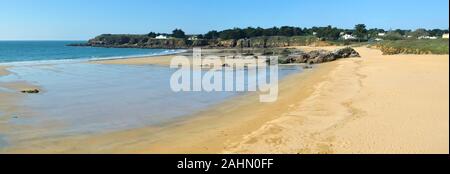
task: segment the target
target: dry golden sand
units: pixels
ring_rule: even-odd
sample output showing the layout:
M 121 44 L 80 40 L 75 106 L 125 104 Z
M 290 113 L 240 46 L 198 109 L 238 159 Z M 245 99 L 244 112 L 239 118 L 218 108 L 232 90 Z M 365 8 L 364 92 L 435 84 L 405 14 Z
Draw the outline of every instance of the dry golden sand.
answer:
M 315 85 L 315 89 L 313 94 L 295 106 L 295 110 L 284 113 L 281 117 L 266 123 L 259 129 L 245 136 L 244 140 L 233 145 L 224 152 L 229 153 L 445 153 L 449 154 L 449 59 L 448 55 L 439 56 L 435 55 L 410 55 L 382 56 L 380 51 L 364 48 L 357 48 L 364 59 L 347 59 L 336 62 L 336 66 L 327 76 L 325 80 Z
M 175 123 L 160 127 L 150 127 L 98 135 L 88 135 L 58 139 L 43 139 L 31 141 L 3 151 L 3 153 L 449 153 L 449 61 L 448 55 L 441 56 L 433 55 L 412 55 L 382 56 L 378 50 L 357 47 L 363 58 L 347 59 L 320 65 L 317 69 L 289 76 L 280 83 L 280 99 L 274 103 L 259 103 L 256 93 L 227 101 L 217 106 Z M 125 65 L 127 60 L 149 64 L 154 64 L 141 59 L 123 59 Z M 123 64 L 119 60 L 113 62 Z

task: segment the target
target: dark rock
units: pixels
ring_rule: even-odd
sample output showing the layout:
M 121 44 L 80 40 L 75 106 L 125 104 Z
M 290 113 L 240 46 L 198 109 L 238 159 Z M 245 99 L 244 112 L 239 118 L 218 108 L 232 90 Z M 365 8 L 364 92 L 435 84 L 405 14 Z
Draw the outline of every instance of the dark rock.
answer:
M 357 51 L 350 47 L 345 47 L 347 48 L 338 49 L 333 52 L 334 55 L 338 58 L 345 58 L 356 57 L 360 57 L 360 55 Z
M 281 58 L 280 64 L 299 63 L 317 64 L 334 61 L 338 59 L 345 58 L 356 57 L 360 57 L 359 53 L 354 50 L 353 48 L 347 47 L 348 48 L 338 49 L 332 52 L 324 50 L 315 50 L 308 53 L 300 52 L 296 52 L 291 54 L 285 58 Z
M 275 53 L 273 51 L 269 51 L 263 50 L 265 51 L 261 54 L 264 56 L 272 55 Z
M 316 51 L 311 51 L 309 54 L 309 60 L 308 58 L 307 63 L 312 64 L 318 64 L 326 62 L 333 61 L 335 60 L 335 57 L 333 53 L 328 51 L 322 50 L 314 50 Z
M 288 56 L 288 58 L 290 63 L 306 63 L 307 61 L 310 57 L 310 55 L 306 53 L 302 52 L 298 52 L 293 54 L 292 54 Z
M 309 65 L 305 65 L 304 64 L 303 69 L 312 69 L 313 67 Z
M 32 89 L 28 90 L 23 90 L 20 92 L 25 93 L 32 94 L 36 94 L 40 92 L 38 89 Z
M 89 43 L 75 43 L 73 44 L 67 44 L 66 46 L 83 47 L 93 46 Z

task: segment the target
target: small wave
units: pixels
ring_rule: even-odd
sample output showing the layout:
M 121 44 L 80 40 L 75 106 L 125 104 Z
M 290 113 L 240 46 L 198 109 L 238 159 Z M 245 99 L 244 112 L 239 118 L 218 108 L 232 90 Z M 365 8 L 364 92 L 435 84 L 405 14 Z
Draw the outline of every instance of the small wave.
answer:
M 165 50 L 163 51 L 158 53 L 146 54 L 141 54 L 122 56 L 101 57 L 78 58 L 68 59 L 63 59 L 43 60 L 32 60 L 26 61 L 6 62 L 0 62 L 0 66 L 20 66 L 41 65 L 55 64 L 70 63 L 77 63 L 90 61 L 95 60 L 109 60 L 122 59 L 133 58 L 148 57 L 166 55 L 176 54 L 185 52 L 188 50 Z

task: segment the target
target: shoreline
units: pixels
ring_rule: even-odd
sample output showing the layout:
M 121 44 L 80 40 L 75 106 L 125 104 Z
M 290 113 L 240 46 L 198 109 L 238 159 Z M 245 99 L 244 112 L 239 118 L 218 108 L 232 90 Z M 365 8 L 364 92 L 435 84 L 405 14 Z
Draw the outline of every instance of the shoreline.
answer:
M 60 59 L 38 60 L 23 61 L 5 62 L 0 62 L 0 75 L 5 68 L 14 66 L 23 65 L 27 66 L 42 65 L 49 65 L 61 63 L 74 63 L 97 62 L 101 62 L 105 61 L 105 62 L 118 60 L 137 59 L 145 58 L 160 57 L 180 55 L 190 52 L 188 50 L 184 49 L 179 49 L 179 51 L 176 51 L 168 53 L 164 53 L 152 55 L 141 55 L 119 56 L 103 57 L 99 58 L 80 58 Z M 168 51 L 172 49 L 167 49 Z
M 40 149 L 28 149 L 24 147 L 8 148 L 4 153 L 124 153 L 153 154 L 173 153 L 190 154 L 242 153 L 249 154 L 259 153 L 316 154 L 380 153 L 448 153 L 449 133 L 448 84 L 448 55 L 397 55 L 389 56 L 381 55 L 381 51 L 369 48 L 357 47 L 357 51 L 361 53 L 362 58 L 345 59 L 318 65 L 317 68 L 300 73 L 291 74 L 280 82 L 280 94 L 278 102 L 267 104 L 258 102 L 254 94 L 239 96 L 171 124 L 160 126 L 147 127 L 103 134 L 74 136 L 65 138 L 38 140 L 27 142 L 27 147 L 47 147 Z M 129 60 L 129 63 L 151 64 L 150 58 L 137 58 L 139 59 L 124 59 L 119 62 L 112 60 L 114 64 L 122 64 L 124 60 Z
M 250 132 L 256 129 L 264 123 L 275 118 L 286 109 L 289 109 L 289 103 L 310 94 L 311 90 L 301 91 L 294 90 L 301 81 L 320 81 L 320 74 L 327 72 L 320 67 L 315 69 L 292 74 L 284 78 L 280 83 L 280 91 L 290 91 L 292 92 L 280 94 L 280 100 L 274 104 L 259 103 L 257 93 L 246 94 L 234 97 L 209 108 L 192 115 L 188 115 L 184 117 L 163 125 L 139 128 L 128 130 L 89 136 L 82 135 L 58 139 L 37 140 L 31 142 L 27 142 L 27 146 L 43 145 L 49 148 L 41 149 L 11 148 L 6 149 L 5 153 L 93 153 L 136 153 L 140 154 L 144 153 L 167 153 L 171 154 L 178 153 L 210 153 L 208 154 L 221 153 L 226 147 L 230 140 L 235 141 L 239 140 L 243 132 Z M 77 147 L 75 150 L 70 148 L 79 143 L 86 144 L 82 147 Z M 183 141 L 183 144 L 176 143 L 174 147 L 174 141 Z M 210 137 L 215 137 L 215 140 L 211 141 Z M 107 148 L 101 148 L 103 143 Z M 326 65 L 330 68 L 333 65 Z M 251 114 L 257 112 L 260 114 Z M 125 148 L 125 143 L 128 148 Z M 60 148 L 66 146 L 67 148 Z

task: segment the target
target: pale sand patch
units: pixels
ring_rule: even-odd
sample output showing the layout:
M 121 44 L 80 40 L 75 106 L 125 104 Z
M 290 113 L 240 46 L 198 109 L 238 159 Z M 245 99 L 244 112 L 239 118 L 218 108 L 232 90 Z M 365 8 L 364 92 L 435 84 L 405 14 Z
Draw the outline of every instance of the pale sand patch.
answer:
M 449 60 L 448 55 L 410 55 L 382 56 L 380 51 L 366 48 L 357 48 L 363 59 L 348 59 L 337 61 L 338 65 L 327 77 L 324 81 L 316 85 L 314 94 L 295 106 L 294 111 L 287 112 L 280 117 L 267 123 L 259 129 L 245 136 L 244 140 L 231 146 L 225 153 L 438 153 L 449 154 Z
M 96 60 L 90 61 L 90 63 L 99 64 L 103 64 L 124 65 L 154 65 L 169 66 L 171 62 L 172 59 L 177 56 L 183 56 L 188 58 L 192 60 L 192 50 L 188 50 L 188 51 L 180 53 L 168 55 L 156 56 L 143 57 L 133 58 L 118 59 L 104 60 Z M 202 49 L 202 55 L 205 57 L 210 55 L 221 56 L 229 55 L 229 53 L 222 53 L 227 50 L 223 49 Z
M 9 70 L 8 72 L 7 69 L 9 67 L 4 66 L 0 66 L 0 76 L 4 76 L 9 74 Z
M 172 59 L 178 56 L 182 56 L 189 59 L 189 60 L 192 64 L 193 55 L 192 50 L 189 50 L 185 52 L 170 55 L 156 56 L 143 57 L 135 58 L 118 59 L 104 60 L 93 60 L 88 63 L 101 64 L 125 65 L 151 65 L 170 66 Z M 202 52 L 202 58 L 207 58 L 211 56 L 214 56 L 220 58 L 223 62 L 226 57 L 227 57 L 239 55 L 241 54 L 239 50 L 237 49 L 202 49 L 201 54 Z
M 308 52 L 316 50 L 320 50 L 333 51 L 339 49 L 341 49 L 349 46 L 318 46 L 320 47 L 312 46 L 292 46 L 290 47 L 285 47 L 288 48 L 293 48 L 302 50 L 306 52 Z
M 177 56 L 175 55 L 168 55 L 166 56 L 158 56 L 148 57 L 134 58 L 120 59 L 106 60 L 102 60 L 90 61 L 90 63 L 103 64 L 113 64 L 132 65 L 147 65 L 145 64 L 158 65 L 166 66 L 170 65 L 170 63 L 173 57 Z

